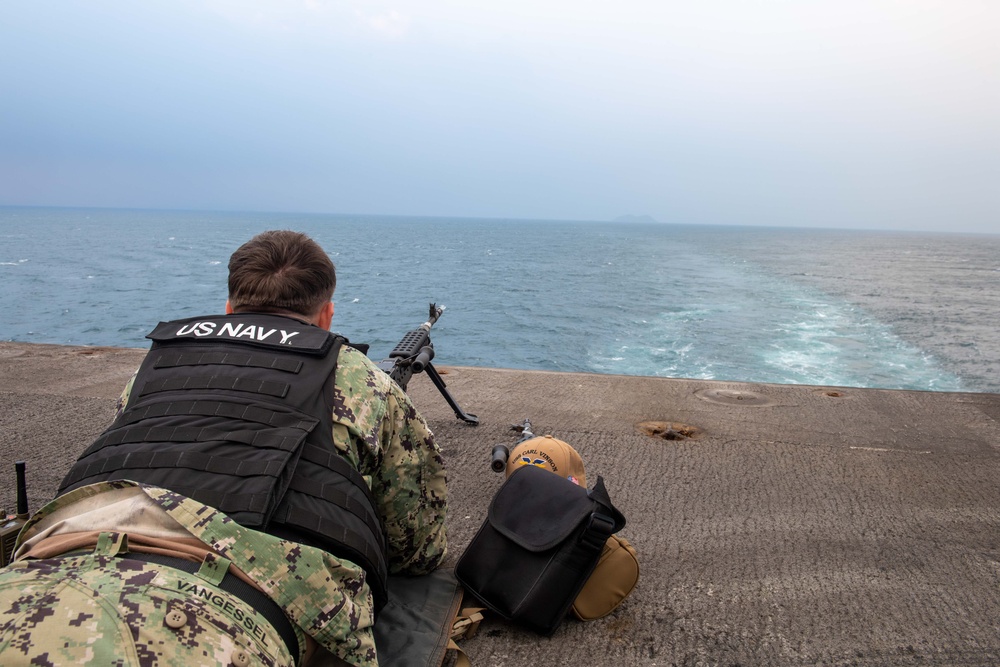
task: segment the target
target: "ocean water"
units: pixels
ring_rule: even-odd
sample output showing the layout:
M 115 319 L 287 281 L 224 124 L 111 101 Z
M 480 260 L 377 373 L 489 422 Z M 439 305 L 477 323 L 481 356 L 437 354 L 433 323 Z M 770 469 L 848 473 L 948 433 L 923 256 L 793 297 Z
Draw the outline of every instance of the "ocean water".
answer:
M 371 343 L 371 357 L 381 360 L 405 332 L 424 321 L 431 300 L 448 308 L 432 331 L 439 364 L 779 383 L 1000 393 L 1000 236 L 872 232 L 776 228 L 553 221 L 79 209 L 0 208 L 0 339 L 25 342 L 146 347 L 145 335 L 159 321 L 221 311 L 225 300 L 228 256 L 239 244 L 264 229 L 285 228 L 308 232 L 331 254 L 338 271 L 334 328 L 354 341 Z

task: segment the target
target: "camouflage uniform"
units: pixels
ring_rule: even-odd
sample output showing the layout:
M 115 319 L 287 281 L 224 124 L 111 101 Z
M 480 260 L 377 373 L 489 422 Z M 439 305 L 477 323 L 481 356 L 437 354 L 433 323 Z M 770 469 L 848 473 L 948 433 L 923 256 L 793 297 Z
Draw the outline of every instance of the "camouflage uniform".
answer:
M 322 551 L 239 526 L 222 513 L 171 491 L 124 481 L 100 483 L 76 489 L 49 503 L 32 518 L 19 537 L 19 547 L 33 536 L 33 528 L 49 516 L 85 499 L 129 488 L 142 493 L 180 526 L 215 552 L 197 574 L 115 556 L 127 550 L 127 538 L 108 527 L 93 552 L 36 560 L 18 552 L 19 560 L 0 572 L 0 664 L 17 664 L 171 665 L 294 664 L 292 657 L 270 625 L 244 602 L 214 586 L 212 571 L 225 573 L 228 560 L 279 605 L 293 623 L 302 648 L 306 634 L 339 658 L 353 665 L 377 664 L 373 635 L 373 601 L 362 568 Z M 446 553 L 444 464 L 430 431 L 402 390 L 359 351 L 344 346 L 339 357 L 333 408 L 335 445 L 369 482 L 387 531 L 389 564 L 392 573 L 423 574 L 435 569 Z M 120 398 L 118 410 L 125 408 L 132 385 L 131 380 Z M 176 611 L 181 611 L 185 622 L 176 628 L 177 620 Z

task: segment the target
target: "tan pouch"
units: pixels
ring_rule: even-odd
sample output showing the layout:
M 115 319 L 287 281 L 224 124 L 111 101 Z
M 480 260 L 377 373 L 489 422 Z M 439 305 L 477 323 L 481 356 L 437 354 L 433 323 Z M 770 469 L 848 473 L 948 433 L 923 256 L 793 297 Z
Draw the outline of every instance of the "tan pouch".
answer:
M 581 620 L 586 621 L 600 618 L 610 613 L 631 593 L 638 581 L 639 569 L 636 552 L 626 539 L 613 535 L 607 539 L 598 563 L 593 572 L 576 598 L 571 608 L 574 615 Z

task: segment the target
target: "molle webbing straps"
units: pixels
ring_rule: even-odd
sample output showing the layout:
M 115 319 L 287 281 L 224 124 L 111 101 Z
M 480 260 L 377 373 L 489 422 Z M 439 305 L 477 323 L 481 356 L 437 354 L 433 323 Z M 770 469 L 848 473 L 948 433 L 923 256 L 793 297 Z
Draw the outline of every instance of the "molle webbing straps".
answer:
M 278 428 L 291 428 L 310 431 L 319 423 L 317 419 L 305 416 L 297 412 L 280 411 L 254 404 L 246 404 L 213 400 L 180 401 L 162 402 L 131 409 L 122 416 L 120 423 L 125 424 L 136 423 L 149 418 L 184 415 L 210 417 L 223 417 L 231 419 L 252 422 Z
M 189 390 L 230 390 L 283 398 L 288 394 L 289 384 L 284 382 L 265 381 L 235 376 L 215 375 L 191 375 L 189 376 L 147 381 L 141 388 L 139 396 L 143 396 L 163 392 Z
M 289 489 L 332 503 L 346 510 L 361 520 L 366 524 L 373 535 L 381 535 L 382 527 L 377 518 L 365 502 L 342 491 L 333 484 L 329 484 L 313 480 L 305 480 L 293 477 Z M 291 507 L 288 514 L 294 514 Z M 294 524 L 294 518 L 290 520 Z M 287 524 L 289 520 L 284 520 Z
M 133 426 L 115 430 L 98 439 L 99 444 L 93 451 L 99 451 L 105 447 L 126 443 L 151 442 L 164 442 L 187 443 L 221 441 L 240 443 L 262 449 L 276 449 L 284 451 L 292 451 L 302 439 L 302 430 L 284 429 L 250 430 L 222 430 L 211 428 L 162 426 L 154 427 Z
M 247 404 L 215 400 L 160 402 L 128 409 L 117 421 L 83 452 L 82 459 L 112 444 L 120 444 L 124 442 L 133 442 L 139 427 L 128 427 L 130 425 L 157 418 L 194 416 L 199 417 L 216 417 L 268 426 L 273 429 L 262 433 L 277 430 L 286 430 L 311 432 L 320 421 L 298 412 L 277 410 L 257 404 Z M 231 439 L 239 438 L 238 442 L 246 442 L 246 438 L 233 435 Z M 126 439 L 126 433 L 131 433 L 130 439 Z
M 214 472 L 235 474 L 243 477 L 257 474 L 278 475 L 280 470 L 261 470 L 248 466 L 251 462 L 242 457 L 229 457 L 216 453 L 194 451 L 181 445 L 193 443 L 235 443 L 252 446 L 260 450 L 271 450 L 287 453 L 278 457 L 269 457 L 281 466 L 285 465 L 287 454 L 292 452 L 317 422 L 298 416 L 295 420 L 285 419 L 287 423 L 295 422 L 295 426 L 257 430 L 225 430 L 207 427 L 162 426 L 150 427 L 133 426 L 125 425 L 105 432 L 86 450 L 63 481 L 64 487 L 96 475 L 114 471 L 114 467 L 138 468 L 180 466 Z M 174 443 L 177 447 L 169 448 L 147 446 L 145 450 L 133 448 L 94 459 L 93 455 L 103 450 L 125 444 L 138 444 L 142 443 Z
M 307 442 L 302 453 L 302 459 L 319 465 L 327 469 L 335 471 L 347 479 L 365 495 L 373 508 L 377 505 L 371 490 L 360 473 L 338 453 L 328 451 Z
M 252 352 L 232 352 L 212 351 L 210 352 L 192 352 L 165 354 L 156 361 L 153 368 L 165 368 L 187 366 L 218 365 L 241 367 L 270 368 L 296 374 L 300 372 L 303 366 L 303 362 L 296 359 L 277 357 L 272 354 Z
M 283 462 L 271 460 L 251 461 L 190 451 L 160 451 L 154 452 L 148 451 L 109 456 L 92 462 L 73 470 L 64 482 L 68 485 L 73 485 L 82 480 L 107 473 L 116 473 L 127 470 L 158 468 L 172 468 L 202 470 L 209 473 L 224 474 L 242 478 L 260 476 L 277 477 L 282 473 Z M 129 479 L 128 474 L 123 472 L 115 478 Z

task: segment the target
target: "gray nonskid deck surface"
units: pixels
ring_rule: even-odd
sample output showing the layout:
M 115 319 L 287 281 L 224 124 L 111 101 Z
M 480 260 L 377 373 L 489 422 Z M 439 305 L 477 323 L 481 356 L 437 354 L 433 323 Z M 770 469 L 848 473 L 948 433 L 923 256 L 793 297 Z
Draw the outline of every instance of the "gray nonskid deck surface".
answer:
M 1000 663 L 1000 395 L 914 392 L 713 382 L 441 366 L 448 388 L 462 407 L 483 420 L 477 428 L 460 423 L 425 375 L 414 378 L 409 391 L 435 432 L 449 465 L 451 565 L 478 528 L 502 478 L 488 469 L 491 445 L 515 442 L 509 425 L 530 417 L 536 433 L 550 433 L 573 444 L 583 455 L 591 481 L 602 474 L 613 499 L 629 520 L 622 534 L 638 549 L 642 578 L 634 594 L 611 616 L 589 624 L 568 620 L 552 638 L 541 638 L 489 616 L 477 636 L 461 643 L 475 665 L 809 665 L 814 664 L 987 665 Z M 0 503 L 13 507 L 13 460 L 27 460 L 31 509 L 47 500 L 75 457 L 109 422 L 116 396 L 145 351 L 0 343 Z M 645 434 L 637 425 L 652 421 L 698 428 L 695 437 L 673 441 Z

